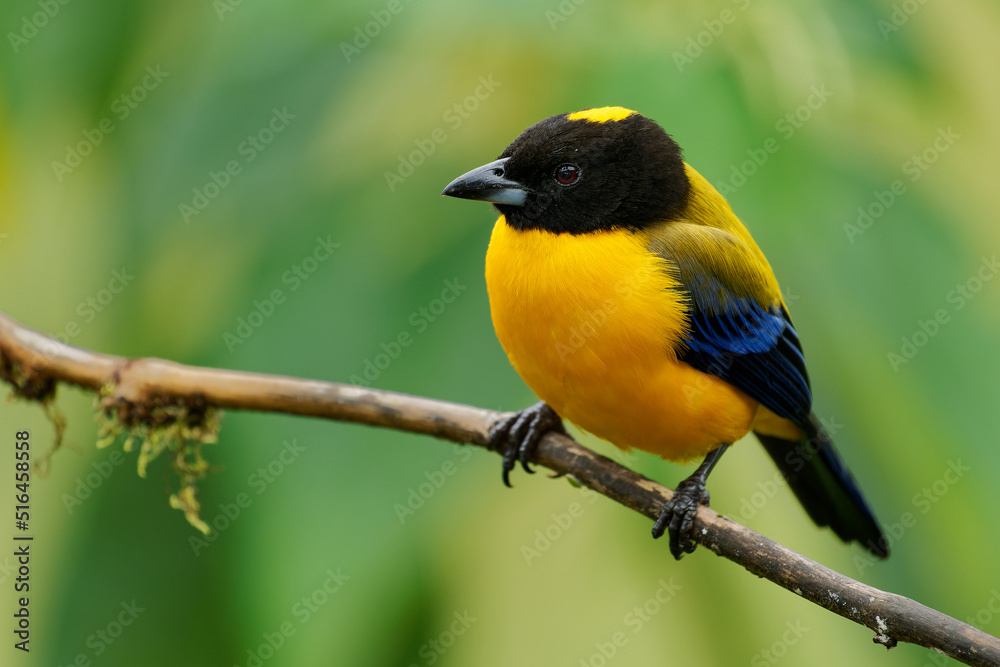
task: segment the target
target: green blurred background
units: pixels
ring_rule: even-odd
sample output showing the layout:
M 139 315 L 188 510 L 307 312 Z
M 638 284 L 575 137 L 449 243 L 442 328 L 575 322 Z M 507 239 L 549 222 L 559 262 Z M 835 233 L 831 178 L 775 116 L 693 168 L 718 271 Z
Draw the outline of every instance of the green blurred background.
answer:
M 878 565 L 811 524 L 788 490 L 773 484 L 774 466 L 752 439 L 729 453 L 710 483 L 714 508 L 841 572 L 1000 633 L 998 489 L 1000 282 L 991 263 L 999 247 L 998 204 L 1000 6 L 988 0 L 940 2 L 554 2 L 197 2 L 113 0 L 98 3 L 13 0 L 0 13 L 0 308 L 28 326 L 104 352 L 340 381 L 367 374 L 374 386 L 511 411 L 535 400 L 508 364 L 491 328 L 482 263 L 494 215 L 487 206 L 438 197 L 452 177 L 492 159 L 527 125 L 556 113 L 603 105 L 632 107 L 660 122 L 684 148 L 687 160 L 719 187 L 751 229 L 781 281 L 808 354 L 818 414 L 837 425 L 837 442 L 893 538 L 893 558 Z M 678 564 L 648 536 L 649 520 L 545 476 L 516 474 L 514 491 L 502 488 L 497 456 L 407 434 L 284 416 L 230 413 L 207 457 L 224 468 L 200 485 L 204 517 L 226 528 L 206 543 L 167 502 L 163 460 L 140 480 L 132 455 L 97 449 L 91 396 L 64 386 L 57 401 L 68 420 L 67 443 L 46 479 L 33 479 L 32 651 L 28 657 L 11 648 L 12 558 L 0 557 L 3 665 L 359 665 L 938 664 L 945 659 L 910 645 L 885 654 L 870 633 L 701 550 Z M 14 401 L 2 405 L 0 434 L 30 428 L 37 456 L 52 442 L 53 429 L 38 406 Z M 691 471 L 642 454 L 618 459 L 671 486 Z M 413 339 L 388 365 L 378 355 L 404 332 Z M 446 308 L 435 304 L 448 280 L 465 287 Z M 0 513 L 11 516 L 13 487 L 4 481 Z M 615 448 L 584 435 L 583 442 L 609 455 Z M 240 317 L 261 325 L 240 331 Z

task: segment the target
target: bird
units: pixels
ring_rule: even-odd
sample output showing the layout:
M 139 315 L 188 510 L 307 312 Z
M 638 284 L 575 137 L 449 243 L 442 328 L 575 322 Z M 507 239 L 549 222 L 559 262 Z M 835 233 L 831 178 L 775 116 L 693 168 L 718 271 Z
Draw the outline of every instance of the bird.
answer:
M 654 539 L 668 532 L 670 552 L 677 560 L 694 551 L 693 528 L 698 505 L 710 503 L 706 479 L 730 446 L 753 431 L 812 520 L 847 542 L 857 541 L 878 559 L 888 557 L 888 544 L 871 508 L 812 407 L 812 392 L 800 341 L 771 266 L 745 226 L 715 187 L 685 161 L 679 146 L 658 123 L 628 108 L 605 106 L 551 116 L 525 129 L 495 160 L 461 175 L 447 186 L 441 195 L 491 203 L 499 213 L 486 252 L 485 277 L 494 331 L 515 370 L 541 401 L 496 423 L 489 434 L 495 449 L 504 452 L 502 475 L 505 485 L 518 461 L 527 473 L 541 439 L 548 432 L 566 433 L 564 419 L 626 451 L 639 449 L 680 464 L 701 460 L 695 472 L 680 482 L 653 525 Z

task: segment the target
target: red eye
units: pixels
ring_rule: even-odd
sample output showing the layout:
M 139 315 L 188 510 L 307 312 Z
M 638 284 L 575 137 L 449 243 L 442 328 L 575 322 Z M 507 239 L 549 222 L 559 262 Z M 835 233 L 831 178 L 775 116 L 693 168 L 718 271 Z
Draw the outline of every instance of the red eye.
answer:
M 578 181 L 581 171 L 577 165 L 567 163 L 557 167 L 555 171 L 555 178 L 558 183 L 562 185 L 571 185 Z

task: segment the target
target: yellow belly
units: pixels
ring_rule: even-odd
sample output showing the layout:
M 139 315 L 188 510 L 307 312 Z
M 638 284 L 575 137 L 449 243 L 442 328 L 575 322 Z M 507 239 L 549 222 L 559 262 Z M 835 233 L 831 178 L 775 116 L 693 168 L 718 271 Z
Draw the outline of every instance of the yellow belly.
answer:
M 624 449 L 639 448 L 670 460 L 685 461 L 705 454 L 723 443 L 731 443 L 748 433 L 759 408 L 757 403 L 731 385 L 677 360 L 674 352 L 687 331 L 687 306 L 663 259 L 649 252 L 643 234 L 621 231 L 574 235 L 533 230 L 520 232 L 509 227 L 501 216 L 494 228 L 486 260 L 486 279 L 495 331 L 513 366 L 536 394 L 566 420 Z

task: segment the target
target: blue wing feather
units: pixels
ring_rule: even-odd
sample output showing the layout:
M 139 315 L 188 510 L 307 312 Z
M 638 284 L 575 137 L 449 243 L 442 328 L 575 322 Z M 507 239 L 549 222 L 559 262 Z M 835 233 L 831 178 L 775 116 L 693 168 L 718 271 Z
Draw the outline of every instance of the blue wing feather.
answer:
M 721 305 L 699 303 L 699 292 L 692 292 L 691 332 L 686 342 L 687 348 L 678 358 L 703 372 L 717 376 L 733 385 L 778 415 L 799 424 L 805 423 L 811 410 L 812 397 L 804 360 L 796 333 L 785 309 L 779 305 L 766 309 L 750 298 L 728 299 Z

